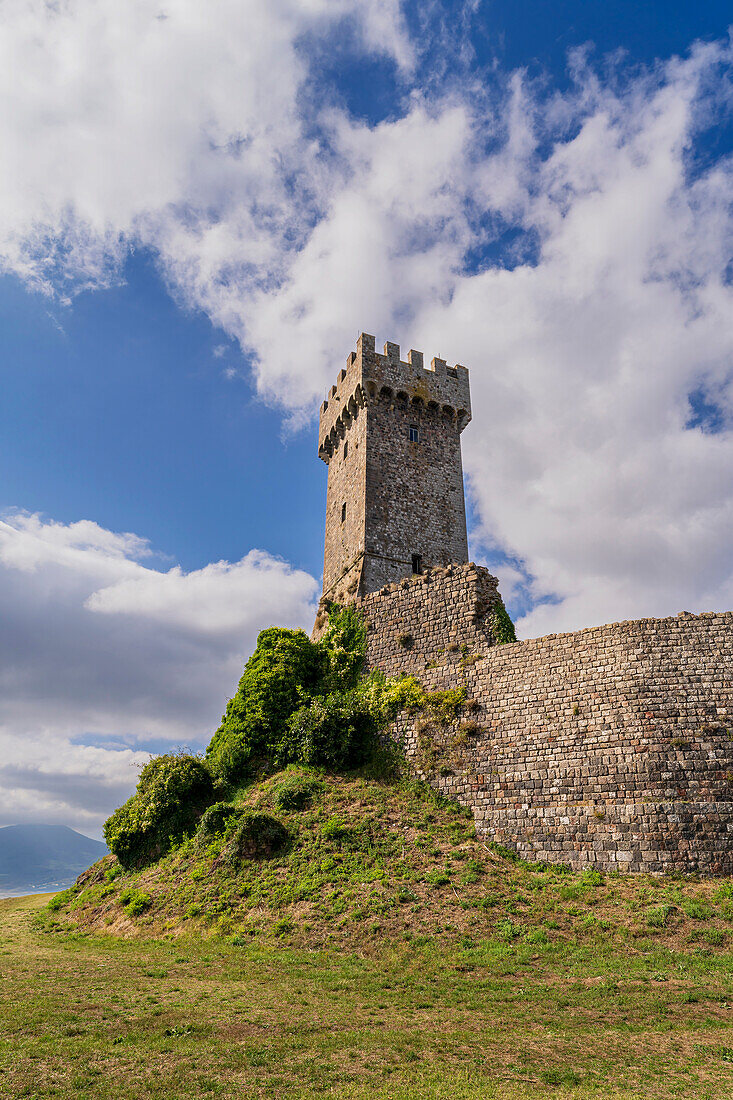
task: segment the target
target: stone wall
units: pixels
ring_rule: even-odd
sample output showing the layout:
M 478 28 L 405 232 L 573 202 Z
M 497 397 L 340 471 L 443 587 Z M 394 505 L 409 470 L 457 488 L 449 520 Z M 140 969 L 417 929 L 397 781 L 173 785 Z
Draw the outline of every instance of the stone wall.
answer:
M 386 343 L 383 354 L 376 352 L 373 337 L 363 333 L 320 410 L 319 455 L 329 466 L 324 561 L 324 595 L 340 603 L 376 590 L 413 572 L 413 554 L 419 557 L 423 566 L 447 565 L 452 562 L 466 562 L 468 555 L 460 434 L 471 418 L 468 370 L 460 365 L 449 367 L 443 359 L 433 359 L 429 368 L 424 367 L 422 353 L 410 351 L 405 362 L 401 361 L 399 344 Z
M 494 578 L 474 566 L 463 565 L 375 593 L 360 602 L 370 623 L 368 661 L 391 675 L 400 670 L 415 672 L 427 689 L 463 686 L 473 703 L 460 722 L 447 729 L 403 713 L 395 730 L 419 768 L 439 789 L 471 808 L 481 832 L 527 857 L 607 869 L 733 873 L 733 614 L 727 613 L 625 622 L 500 646 L 492 645 L 489 610 L 498 597 Z M 408 649 L 400 637 L 413 635 Z
M 413 673 L 423 680 L 426 670 L 457 665 L 480 654 L 486 654 L 493 643 L 492 611 L 500 600 L 496 579 L 486 569 L 467 563 L 427 570 L 424 575 L 412 575 L 352 601 L 362 611 L 368 626 L 367 668 L 379 668 L 387 674 Z M 312 637 L 316 640 L 321 636 L 327 622 L 325 611 L 319 611 Z
M 368 403 L 365 560 L 362 593 L 369 593 L 412 573 L 412 554 L 419 555 L 424 567 L 467 561 L 468 553 L 460 436 L 454 412 L 447 412 L 436 401 L 410 400 L 404 390 L 391 393 L 377 392 Z M 411 429 L 417 432 L 417 441 L 410 440 Z

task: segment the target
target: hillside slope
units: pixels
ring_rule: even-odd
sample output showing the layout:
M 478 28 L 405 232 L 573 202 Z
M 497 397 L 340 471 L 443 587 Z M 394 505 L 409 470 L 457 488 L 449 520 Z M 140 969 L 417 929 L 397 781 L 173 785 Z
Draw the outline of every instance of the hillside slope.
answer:
M 705 880 L 572 872 L 558 865 L 528 864 L 477 838 L 471 818 L 460 807 L 437 796 L 428 785 L 412 782 L 390 782 L 290 768 L 236 793 L 233 804 L 206 813 L 196 835 L 180 844 L 155 864 L 126 873 L 110 855 L 81 876 L 76 887 L 55 899 L 47 916 L 52 928 L 74 926 L 126 936 L 202 932 L 230 937 L 236 942 L 285 942 L 297 946 L 360 945 L 436 937 L 477 941 L 489 936 L 541 945 L 560 940 L 629 941 L 644 939 L 679 948 L 692 942 L 709 951 L 724 947 L 733 931 L 733 885 L 730 880 Z

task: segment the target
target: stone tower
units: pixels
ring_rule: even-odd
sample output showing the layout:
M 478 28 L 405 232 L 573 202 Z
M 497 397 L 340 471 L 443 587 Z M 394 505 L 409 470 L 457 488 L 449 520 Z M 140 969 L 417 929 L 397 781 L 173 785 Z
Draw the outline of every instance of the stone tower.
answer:
M 328 466 L 323 597 L 343 603 L 426 568 L 468 561 L 468 552 L 460 441 L 460 434 L 471 418 L 468 370 L 462 366 L 448 367 L 445 361 L 433 358 L 430 368 L 424 368 L 422 352 L 409 351 L 406 362 L 401 361 L 399 344 L 386 343 L 383 354 L 376 353 L 374 337 L 363 333 L 320 410 L 319 455 Z

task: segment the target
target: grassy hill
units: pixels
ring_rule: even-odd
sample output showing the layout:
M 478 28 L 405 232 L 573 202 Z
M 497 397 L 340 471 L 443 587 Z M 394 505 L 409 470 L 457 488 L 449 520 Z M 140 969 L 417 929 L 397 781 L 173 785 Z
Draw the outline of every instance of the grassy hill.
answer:
M 518 861 L 477 837 L 466 813 L 420 784 L 289 769 L 235 793 L 235 807 L 145 869 L 124 873 L 110 855 L 81 876 L 78 885 L 35 912 L 36 899 L 0 903 L 0 1093 L 7 1096 L 188 1097 L 376 1097 L 516 1100 L 536 1096 L 718 1100 L 733 1091 L 733 954 L 733 882 L 589 874 Z M 258 852 L 242 841 L 254 817 L 279 822 Z
M 186 931 L 232 937 L 238 942 L 281 942 L 296 946 L 365 945 L 398 939 L 406 942 L 439 936 L 468 945 L 489 936 L 538 946 L 572 940 L 632 943 L 640 939 L 670 946 L 694 945 L 713 952 L 726 947 L 733 929 L 733 886 L 727 881 L 573 873 L 561 866 L 527 863 L 477 838 L 470 814 L 418 782 L 384 782 L 291 768 L 237 792 L 223 819 L 200 830 L 151 867 L 125 873 L 110 855 L 81 876 L 76 887 L 58 896 L 51 906 L 56 925 L 124 935 L 179 934 Z M 238 826 L 242 819 L 281 826 L 277 844 L 260 853 L 237 851 Z
M 467 943 L 489 936 L 541 946 L 575 939 L 632 944 L 639 938 L 670 946 L 694 945 L 716 951 L 726 946 L 733 931 L 733 886 L 729 880 L 689 880 L 570 872 L 564 867 L 528 863 L 478 839 L 470 815 L 420 782 L 385 782 L 290 768 L 233 796 L 237 809 L 214 829 L 202 829 L 149 868 L 125 873 L 111 856 L 100 861 L 51 904 L 56 924 L 121 935 L 179 934 L 185 931 L 233 937 L 237 942 L 278 942 L 308 947 L 380 944 L 385 937 L 404 941 L 439 936 Z M 237 823 L 254 815 L 256 820 L 282 825 L 281 847 L 253 856 L 236 851 Z
M 203 760 L 180 753 L 156 757 L 142 770 L 136 793 L 104 825 L 111 852 L 30 919 L 34 902 L 0 903 L 0 1094 L 12 1096 L 188 1097 L 491 1098 L 506 1100 L 548 1094 L 572 1097 L 717 1100 L 733 1093 L 732 981 L 733 881 L 571 873 L 563 867 L 526 863 L 476 836 L 471 817 L 424 784 L 397 777 L 408 768 L 379 738 L 400 708 L 421 714 L 428 727 L 459 742 L 472 722 L 466 691 L 425 692 L 415 679 L 361 675 L 366 627 L 353 609 L 329 608 L 329 625 L 319 644 L 297 631 L 264 630 Z

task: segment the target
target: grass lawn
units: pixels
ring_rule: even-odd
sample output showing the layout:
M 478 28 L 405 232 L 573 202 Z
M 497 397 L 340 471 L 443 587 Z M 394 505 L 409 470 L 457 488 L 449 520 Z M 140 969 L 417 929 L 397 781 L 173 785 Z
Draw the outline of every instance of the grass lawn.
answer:
M 320 948 L 184 931 L 165 937 L 113 937 L 37 920 L 48 895 L 0 901 L 0 1096 L 147 1098 L 224 1097 L 505 1098 L 545 1096 L 725 1099 L 733 1094 L 733 955 L 700 941 L 685 944 L 648 938 L 520 936 L 500 924 L 488 935 L 388 937 L 376 934 L 349 949 L 344 943 Z

